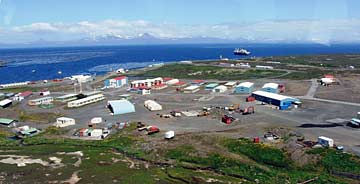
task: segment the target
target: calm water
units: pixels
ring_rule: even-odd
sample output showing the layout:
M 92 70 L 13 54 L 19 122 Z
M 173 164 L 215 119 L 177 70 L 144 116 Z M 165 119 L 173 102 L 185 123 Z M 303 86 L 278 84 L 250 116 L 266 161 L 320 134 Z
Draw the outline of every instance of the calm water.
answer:
M 142 67 L 155 63 L 188 60 L 199 60 L 219 58 L 220 55 L 230 58 L 239 58 L 239 56 L 235 56 L 231 53 L 235 47 L 243 47 L 251 51 L 254 56 L 269 56 L 292 55 L 315 54 L 355 53 L 360 53 L 360 45 L 335 45 L 331 46 L 317 45 L 285 45 L 281 44 L 273 45 L 267 45 L 260 44 L 256 45 L 169 45 L 147 46 L 131 46 L 85 47 L 51 48 L 15 49 L 4 49 L 0 50 L 0 60 L 8 61 L 8 66 L 0 68 L 0 84 L 13 82 L 28 81 L 47 79 L 61 78 L 81 73 L 103 74 L 111 70 L 115 70 L 122 67 L 128 69 Z M 58 71 L 62 72 L 60 75 Z

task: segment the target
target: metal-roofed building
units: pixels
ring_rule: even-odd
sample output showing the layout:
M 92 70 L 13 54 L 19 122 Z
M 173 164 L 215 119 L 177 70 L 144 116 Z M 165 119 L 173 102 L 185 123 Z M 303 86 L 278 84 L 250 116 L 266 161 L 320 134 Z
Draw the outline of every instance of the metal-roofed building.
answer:
M 273 105 L 278 106 L 280 110 L 285 110 L 292 106 L 293 104 L 298 103 L 299 103 L 299 100 L 295 98 L 282 95 L 276 94 L 270 92 L 262 91 L 254 91 L 251 96 L 255 97 L 256 100 L 269 104 Z
M 235 93 L 250 93 L 252 92 L 254 87 L 254 83 L 248 82 L 244 82 L 242 83 L 241 83 L 235 87 Z
M 216 83 L 211 83 L 209 84 L 208 84 L 205 86 L 205 90 L 212 90 L 218 86 L 218 84 Z
M 129 113 L 135 112 L 135 107 L 132 103 L 127 100 L 123 100 L 125 99 L 121 100 L 108 101 L 108 106 L 107 106 L 110 110 L 113 116 L 114 115 L 119 115 Z
M 277 93 L 279 92 L 278 87 L 279 89 L 279 84 L 275 83 L 267 83 L 263 85 L 262 90 L 263 91 L 273 93 Z
M 0 118 L 0 124 L 8 126 L 14 122 L 16 122 L 16 120 L 4 118 Z

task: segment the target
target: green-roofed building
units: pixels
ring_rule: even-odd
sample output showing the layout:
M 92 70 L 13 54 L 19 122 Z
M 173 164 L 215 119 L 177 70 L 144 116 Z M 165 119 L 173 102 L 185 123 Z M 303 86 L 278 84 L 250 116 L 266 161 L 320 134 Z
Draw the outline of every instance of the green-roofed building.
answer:
M 6 125 L 7 126 L 16 121 L 16 120 L 9 119 L 5 118 L 0 118 L 0 124 L 2 125 Z
M 39 130 L 35 128 L 32 127 L 26 130 L 20 131 L 20 133 L 24 136 L 29 136 L 34 134 L 38 132 Z
M 209 83 L 211 84 L 208 84 L 205 86 L 205 90 L 212 90 L 220 84 L 214 83 Z

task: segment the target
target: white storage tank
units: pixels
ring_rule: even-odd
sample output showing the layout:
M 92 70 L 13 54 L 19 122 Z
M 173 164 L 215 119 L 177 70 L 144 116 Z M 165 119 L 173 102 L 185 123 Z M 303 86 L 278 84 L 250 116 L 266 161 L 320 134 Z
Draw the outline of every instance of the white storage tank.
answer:
M 95 117 L 91 119 L 90 122 L 92 124 L 97 124 L 102 123 L 102 117 Z

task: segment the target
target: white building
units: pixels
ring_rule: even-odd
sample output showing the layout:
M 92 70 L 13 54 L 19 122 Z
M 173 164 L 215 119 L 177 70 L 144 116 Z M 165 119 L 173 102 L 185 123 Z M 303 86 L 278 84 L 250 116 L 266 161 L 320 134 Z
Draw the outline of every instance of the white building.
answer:
M 71 100 L 76 100 L 77 98 L 77 94 L 65 94 L 67 95 L 60 96 L 55 98 L 56 101 L 59 101 L 65 103 L 63 102 L 73 101 Z
M 50 91 L 49 90 L 45 90 L 40 92 L 40 96 L 49 96 L 50 95 Z
M 163 85 L 164 81 L 163 78 L 159 77 L 157 78 L 141 80 L 136 80 L 131 82 L 130 84 L 131 86 L 129 87 L 134 88 L 149 88 L 155 86 Z
M 318 137 L 318 143 L 323 146 L 326 147 L 333 147 L 334 145 L 334 140 L 330 138 L 322 136 Z
M 24 86 L 28 85 L 29 82 L 17 82 L 19 83 L 14 83 L 4 84 L 0 84 L 0 88 L 11 88 Z
M 167 81 L 166 80 L 166 85 L 172 85 L 176 84 L 180 82 L 179 79 L 172 79 Z
M 151 111 L 158 111 L 162 110 L 162 106 L 158 103 L 152 100 L 148 100 L 144 102 L 144 106 L 150 110 Z
M 40 98 L 31 100 L 28 101 L 28 105 L 33 106 L 45 104 L 49 104 L 49 103 L 53 102 L 54 98 L 53 100 L 53 97 L 42 97 L 44 98 Z
M 70 108 L 79 107 L 87 105 L 93 103 L 98 102 L 105 99 L 105 96 L 102 94 L 98 94 L 96 95 L 88 96 L 88 97 L 81 99 L 73 101 L 68 102 L 67 106 Z
M 216 87 L 212 90 L 212 92 L 217 93 L 222 93 L 227 91 L 227 87 L 223 85 L 220 85 Z
M 80 75 L 75 75 L 71 76 L 70 80 L 71 78 L 71 80 L 75 80 L 81 83 L 89 82 L 93 80 L 93 77 L 90 75 L 86 75 L 82 74 Z
M 184 88 L 183 92 L 186 93 L 195 93 L 199 91 L 200 90 L 200 86 L 194 85 L 190 85 L 192 86 L 189 86 L 185 88 Z
M 75 119 L 71 118 L 63 117 L 59 117 L 61 118 L 57 118 L 55 123 L 54 124 L 55 127 L 59 127 L 60 128 L 69 126 L 74 125 L 75 125 Z
M 231 82 L 227 82 L 227 83 L 223 85 L 229 88 L 232 88 L 236 86 L 237 84 L 237 82 L 233 81 L 229 81 Z
M 254 68 L 259 69 L 275 69 L 271 66 L 266 66 L 256 65 L 256 67 Z

